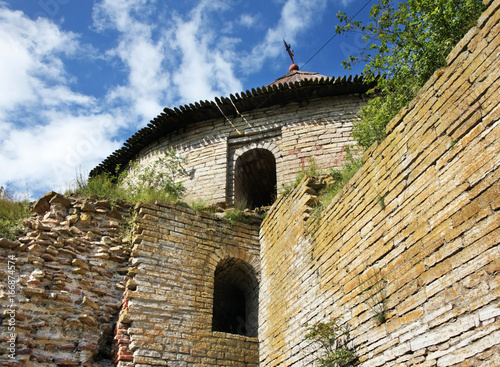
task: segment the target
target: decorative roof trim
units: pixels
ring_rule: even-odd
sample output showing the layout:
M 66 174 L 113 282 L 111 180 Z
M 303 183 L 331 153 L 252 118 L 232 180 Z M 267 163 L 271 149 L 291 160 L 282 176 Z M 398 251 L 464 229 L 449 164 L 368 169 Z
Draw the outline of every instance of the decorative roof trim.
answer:
M 127 139 L 123 146 L 114 152 L 90 172 L 89 176 L 94 177 L 105 172 L 115 172 L 117 166 L 124 167 L 139 154 L 141 150 L 165 135 L 191 124 L 210 119 L 223 118 L 221 111 L 227 116 L 235 115 L 235 106 L 239 112 L 243 112 L 279 104 L 284 104 L 299 100 L 338 95 L 344 95 L 358 93 L 365 93 L 374 85 L 369 85 L 363 82 L 363 75 L 352 76 L 311 78 L 293 82 L 277 82 L 281 78 L 267 86 L 232 94 L 228 97 L 216 97 L 214 101 L 205 100 L 172 108 L 164 108 L 163 112 L 152 120 L 144 127 Z

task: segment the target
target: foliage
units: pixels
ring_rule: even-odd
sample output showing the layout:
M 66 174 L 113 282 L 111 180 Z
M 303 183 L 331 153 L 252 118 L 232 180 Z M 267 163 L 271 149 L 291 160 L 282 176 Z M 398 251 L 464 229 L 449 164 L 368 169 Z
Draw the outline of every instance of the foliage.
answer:
M 216 207 L 212 205 L 209 205 L 209 200 L 207 199 L 203 200 L 201 199 L 197 199 L 199 200 L 191 201 L 188 205 L 189 207 L 197 211 L 200 211 L 208 213 L 215 213 L 216 211 Z
M 247 217 L 244 212 L 247 206 L 247 204 L 245 200 L 240 200 L 242 201 L 236 201 L 235 204 L 234 208 L 225 211 L 224 218 L 228 219 L 233 226 L 235 222 L 248 223 L 249 221 Z
M 321 212 L 331 203 L 333 199 L 356 173 L 360 169 L 363 164 L 362 157 L 355 156 L 350 149 L 346 146 L 345 151 L 346 154 L 344 163 L 341 165 L 340 169 L 331 169 L 328 175 L 332 178 L 330 182 L 325 188 L 321 190 L 315 212 L 316 218 L 320 216 Z
M 386 290 L 387 282 L 382 276 L 380 269 L 376 270 L 368 271 L 365 280 L 362 280 L 360 276 L 359 279 L 360 286 L 364 285 L 367 296 L 366 303 L 367 305 L 376 317 L 380 325 L 386 322 L 386 301 L 387 297 Z
M 167 202 L 174 202 L 180 199 L 185 191 L 183 184 L 178 180 L 187 175 L 183 165 L 186 161 L 175 154 L 174 150 L 166 150 L 163 156 L 149 164 L 140 164 L 137 162 L 131 162 L 129 169 L 121 171 L 119 166 L 114 174 L 107 172 L 95 177 L 92 177 L 87 180 L 81 174 L 77 176 L 73 190 L 83 195 L 98 198 L 105 198 L 112 201 L 123 200 L 133 203 L 141 201 L 146 202 L 162 201 Z
M 319 322 L 307 328 L 306 339 L 312 341 L 319 343 L 323 350 L 323 355 L 318 360 L 319 366 L 324 367 L 336 367 L 347 366 L 355 360 L 355 353 L 348 347 L 349 337 L 349 330 L 347 324 L 341 325 L 342 317 L 337 317 L 328 322 Z
M 174 150 L 164 150 L 164 156 L 159 158 L 150 164 L 140 164 L 136 161 L 131 166 L 130 173 L 125 177 L 124 182 L 125 187 L 135 195 L 139 197 L 140 201 L 148 201 L 159 192 L 167 194 L 173 198 L 181 198 L 185 191 L 184 185 L 177 179 L 188 175 L 183 165 L 185 164 L 185 159 L 177 155 Z
M 282 195 L 286 195 L 294 188 L 298 186 L 304 177 L 308 175 L 311 176 L 317 176 L 323 174 L 323 173 L 319 168 L 316 163 L 313 157 L 309 157 L 307 166 L 302 166 L 298 172 L 296 176 L 295 181 L 287 185 L 283 185 L 283 190 Z
M 412 100 L 420 88 L 433 74 L 437 69 L 446 66 L 446 58 L 450 51 L 473 25 L 485 7 L 481 0 L 409 0 L 402 2 L 387 0 L 378 0 L 377 4 L 373 5 L 370 12 L 371 21 L 367 24 L 354 20 L 341 11 L 336 15 L 343 26 L 336 25 L 336 33 L 343 34 L 350 32 L 360 32 L 364 35 L 363 40 L 365 44 L 359 55 L 351 55 L 348 59 L 343 61 L 344 67 L 351 68 L 355 63 L 362 62 L 366 63 L 364 69 L 366 82 L 375 82 L 378 94 L 360 112 L 361 120 L 355 124 L 352 133 L 358 144 L 366 149 L 374 142 L 382 140 L 385 136 L 385 126 L 399 111 Z
M 315 157 L 309 157 L 307 166 L 303 166 L 297 174 L 294 184 L 296 186 L 299 184 L 306 175 L 313 176 L 317 176 L 323 174 L 317 165 L 317 164 L 314 158 Z
M 13 240 L 15 239 L 24 232 L 24 228 L 22 224 L 22 219 L 29 217 L 29 203 L 26 199 L 20 201 L 15 199 L 13 194 L 7 190 L 2 186 L 0 186 L 0 237 L 7 238 Z
M 362 157 L 354 154 L 350 147 L 346 146 L 344 149 L 345 155 L 345 160 L 339 169 L 332 168 L 328 173 L 320 169 L 312 157 L 308 159 L 309 164 L 298 172 L 294 182 L 284 187 L 283 196 L 289 193 L 291 189 L 297 187 L 302 180 L 306 175 L 315 176 L 323 176 L 327 175 L 332 178 L 330 182 L 319 194 L 319 199 L 316 208 L 315 215 L 319 216 L 323 209 L 329 205 L 332 200 L 345 185 L 355 174 L 363 164 Z
M 87 179 L 82 173 L 78 173 L 73 187 L 68 191 L 76 192 L 82 195 L 99 199 L 107 199 L 113 202 L 120 200 L 128 200 L 128 193 L 117 183 L 119 181 L 116 176 L 108 172 L 106 172 L 98 176 Z

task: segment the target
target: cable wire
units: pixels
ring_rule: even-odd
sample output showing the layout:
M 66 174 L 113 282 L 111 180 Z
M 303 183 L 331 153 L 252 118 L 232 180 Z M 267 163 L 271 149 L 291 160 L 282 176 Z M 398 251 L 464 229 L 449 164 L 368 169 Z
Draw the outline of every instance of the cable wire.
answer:
M 322 51 L 338 34 L 336 32 L 329 40 L 304 63 L 302 65 L 299 69 L 300 70 Z M 365 9 L 372 0 L 368 0 L 354 15 L 351 19 L 355 19 L 358 14 Z M 242 134 L 224 114 L 221 109 L 217 104 L 217 106 L 224 117 L 233 127 L 240 135 Z M 256 107 L 255 109 L 259 108 L 273 96 L 278 91 L 275 91 Z M 232 103 L 237 113 L 249 124 L 246 120 L 237 109 L 233 102 Z M 289 82 L 285 79 L 283 83 L 287 83 Z M 288 79 L 292 77 L 293 76 L 289 76 Z
M 338 34 L 339 33 L 335 33 L 323 46 L 306 61 L 299 69 L 302 70 L 303 67 L 307 64 L 325 48 Z M 363 6 L 363 7 L 358 10 L 351 19 L 354 19 L 360 12 L 364 10 L 364 8 L 373 0 L 368 0 Z

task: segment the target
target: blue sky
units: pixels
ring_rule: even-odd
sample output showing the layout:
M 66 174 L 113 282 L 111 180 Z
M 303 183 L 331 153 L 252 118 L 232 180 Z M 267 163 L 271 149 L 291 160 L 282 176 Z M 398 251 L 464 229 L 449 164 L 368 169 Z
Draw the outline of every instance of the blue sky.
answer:
M 205 100 L 266 85 L 287 73 L 291 63 L 283 45 L 283 38 L 290 43 L 295 54 L 295 62 L 305 70 L 331 76 L 362 73 L 362 66 L 352 70 L 344 70 L 340 62 L 363 45 L 359 35 L 336 37 L 312 59 L 308 61 L 333 35 L 338 10 L 354 15 L 368 1 L 340 0 L 175 0 L 0 0 L 0 185 L 35 198 L 51 190 L 62 191 L 69 189 L 77 174 L 85 175 L 133 134 L 168 107 Z M 365 20 L 371 4 L 357 17 Z

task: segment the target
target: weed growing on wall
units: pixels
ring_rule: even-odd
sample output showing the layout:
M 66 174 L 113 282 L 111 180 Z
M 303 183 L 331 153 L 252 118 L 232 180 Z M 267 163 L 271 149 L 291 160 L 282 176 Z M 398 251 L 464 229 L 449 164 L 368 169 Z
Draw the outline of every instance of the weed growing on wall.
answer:
M 26 200 L 17 201 L 14 197 L 15 194 L 11 193 L 2 186 L 0 186 L 0 236 L 12 240 L 16 239 L 21 234 L 24 232 L 24 228 L 22 224 L 22 219 L 29 217 L 29 202 Z
M 247 217 L 244 212 L 247 206 L 247 204 L 246 200 L 240 200 L 235 202 L 234 208 L 225 211 L 224 218 L 228 219 L 233 226 L 235 222 L 248 223 L 249 221 Z
M 179 156 L 172 150 L 164 150 L 163 155 L 150 164 L 141 164 L 137 161 L 131 164 L 129 172 L 123 181 L 123 186 L 139 199 L 137 201 L 149 201 L 154 200 L 154 196 L 162 193 L 171 199 L 178 199 L 184 194 L 185 189 L 180 179 L 188 175 L 184 167 L 185 159 Z
M 215 206 L 209 204 L 209 199 L 205 199 L 205 200 L 201 199 L 197 199 L 188 203 L 188 206 L 193 209 L 197 211 L 199 211 L 207 213 L 216 213 L 216 210 L 217 211 Z
M 185 159 L 179 156 L 172 150 L 166 150 L 162 156 L 150 164 L 140 164 L 137 162 L 131 162 L 128 170 L 122 170 L 118 166 L 115 174 L 107 173 L 91 178 L 87 180 L 81 174 L 76 177 L 74 191 L 86 196 L 98 198 L 103 198 L 113 201 L 120 200 L 125 200 L 132 203 L 140 202 L 152 202 L 156 201 L 175 202 L 181 198 L 185 191 L 181 179 L 188 175 L 184 168 Z
M 346 158 L 340 169 L 331 169 L 329 173 L 330 177 L 332 178 L 325 188 L 320 193 L 318 202 L 315 213 L 318 217 L 326 207 L 331 203 L 333 199 L 356 173 L 360 169 L 363 164 L 362 157 L 356 157 L 349 148 L 345 148 Z
M 287 195 L 293 188 L 297 187 L 305 176 L 319 176 L 325 173 L 318 167 L 314 157 L 308 157 L 308 165 L 301 167 L 296 176 L 295 181 L 285 185 L 284 183 L 283 186 L 282 195 Z
M 307 327 L 307 333 L 304 337 L 308 340 L 318 343 L 322 351 L 322 355 L 317 361 L 319 366 L 324 367 L 338 367 L 349 366 L 356 358 L 355 353 L 348 347 L 349 339 L 349 328 L 347 324 L 341 324 L 342 317 L 337 317 L 328 322 L 319 322 L 311 326 Z
M 364 277 L 359 277 L 360 286 L 364 286 L 367 297 L 365 303 L 370 309 L 376 317 L 379 324 L 382 324 L 386 322 L 386 312 L 387 314 L 386 305 L 386 289 L 387 281 L 383 278 L 381 274 L 380 269 L 368 271 Z
M 119 179 L 115 176 L 108 172 L 106 172 L 98 176 L 87 179 L 82 173 L 78 173 L 73 186 L 66 194 L 70 194 L 72 191 L 78 193 L 84 196 L 102 199 L 107 199 L 114 203 L 118 200 L 128 200 L 128 193 L 119 185 Z

